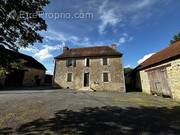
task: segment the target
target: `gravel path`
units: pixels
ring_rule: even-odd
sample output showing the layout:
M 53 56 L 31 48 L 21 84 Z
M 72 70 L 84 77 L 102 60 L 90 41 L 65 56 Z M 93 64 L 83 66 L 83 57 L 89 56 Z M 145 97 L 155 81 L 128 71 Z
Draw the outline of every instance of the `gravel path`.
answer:
M 73 134 L 87 134 L 92 135 L 109 134 L 107 135 L 116 134 L 142 134 L 146 135 L 153 134 L 175 134 L 180 133 L 180 104 L 169 99 L 165 99 L 160 97 L 150 96 L 140 93 L 130 93 L 108 92 L 86 92 L 82 91 L 78 92 L 70 90 L 47 90 L 43 91 L 38 90 L 28 91 L 23 90 L 19 91 L 0 91 L 0 134 Z

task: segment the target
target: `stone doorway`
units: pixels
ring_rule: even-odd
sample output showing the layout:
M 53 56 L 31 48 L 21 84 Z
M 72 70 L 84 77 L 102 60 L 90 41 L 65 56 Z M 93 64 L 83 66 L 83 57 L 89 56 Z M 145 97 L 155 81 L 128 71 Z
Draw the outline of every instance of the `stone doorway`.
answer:
M 84 87 L 89 87 L 89 73 L 84 73 Z

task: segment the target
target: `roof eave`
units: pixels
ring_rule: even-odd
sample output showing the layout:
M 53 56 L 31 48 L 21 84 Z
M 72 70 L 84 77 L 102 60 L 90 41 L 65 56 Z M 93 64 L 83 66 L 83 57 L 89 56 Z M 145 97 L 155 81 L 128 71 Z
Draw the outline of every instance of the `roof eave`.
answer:
M 59 59 L 63 59 L 76 58 L 84 58 L 89 57 L 89 58 L 102 57 L 122 57 L 123 55 L 124 54 L 120 54 L 118 55 L 108 55 L 94 56 L 82 56 L 68 57 L 64 57 L 58 56 L 53 58 L 56 60 Z
M 176 59 L 180 58 L 180 55 L 176 55 L 176 56 L 171 57 L 167 59 L 165 59 L 161 61 L 148 65 L 143 67 L 140 65 L 136 67 L 136 70 L 140 71 L 150 68 L 154 66 L 158 66 L 157 65 L 165 63 Z

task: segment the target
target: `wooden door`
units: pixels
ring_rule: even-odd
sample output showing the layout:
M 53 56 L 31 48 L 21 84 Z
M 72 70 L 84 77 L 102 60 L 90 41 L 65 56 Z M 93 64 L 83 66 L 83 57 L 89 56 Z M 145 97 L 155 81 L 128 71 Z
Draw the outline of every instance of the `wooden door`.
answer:
M 89 73 L 84 73 L 84 87 L 89 87 Z
M 171 91 L 169 85 L 168 79 L 167 72 L 165 67 L 161 68 L 159 68 L 154 70 L 148 71 L 148 75 L 150 86 L 151 93 L 154 94 L 166 96 L 171 96 Z
M 171 92 L 169 84 L 168 77 L 166 69 L 167 68 L 163 68 L 162 70 L 161 68 L 159 72 L 161 73 L 160 77 L 162 78 L 159 78 L 163 81 L 161 82 L 163 87 L 162 88 L 162 92 L 164 96 L 172 96 L 171 93 Z

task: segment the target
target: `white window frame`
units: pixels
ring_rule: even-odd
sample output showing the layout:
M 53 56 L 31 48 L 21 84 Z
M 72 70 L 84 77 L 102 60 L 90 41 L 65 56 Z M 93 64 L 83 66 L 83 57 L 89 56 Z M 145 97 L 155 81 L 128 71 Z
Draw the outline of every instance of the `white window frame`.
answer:
M 85 68 L 86 67 L 90 67 L 90 58 L 85 58 L 84 63 Z M 87 66 L 87 59 L 89 59 L 89 66 Z

